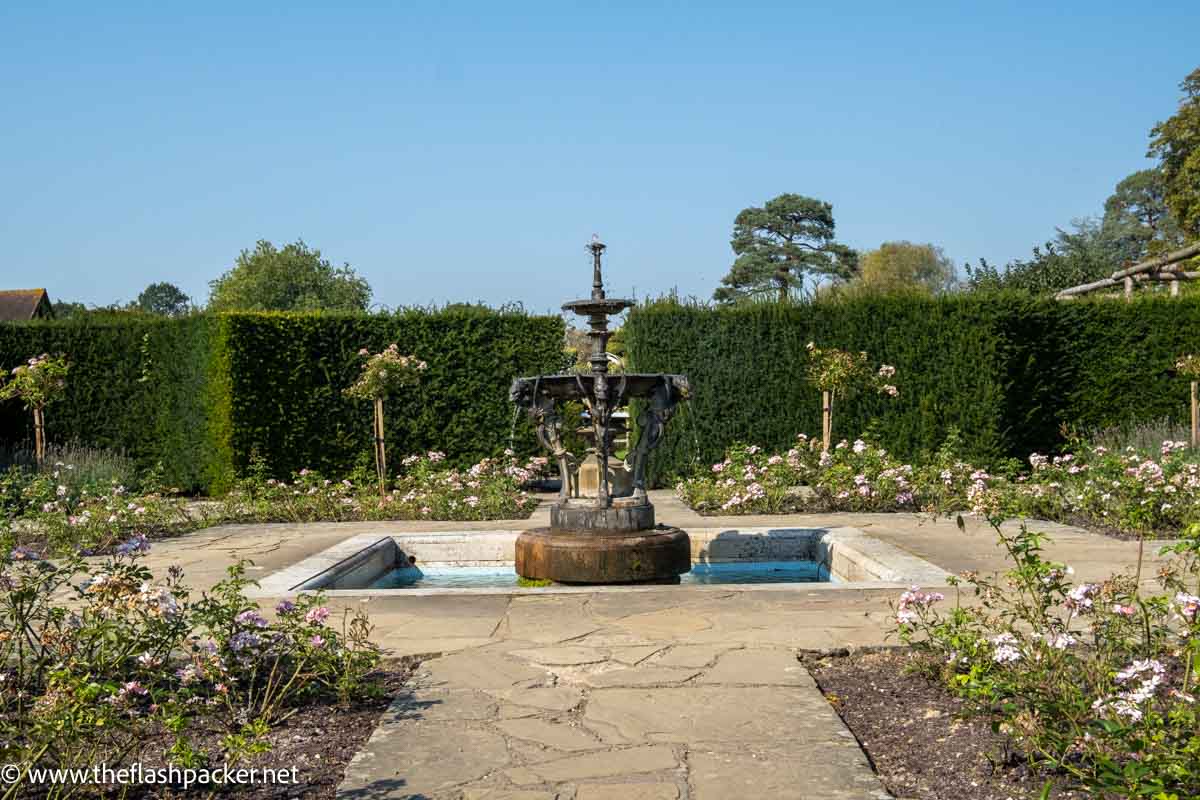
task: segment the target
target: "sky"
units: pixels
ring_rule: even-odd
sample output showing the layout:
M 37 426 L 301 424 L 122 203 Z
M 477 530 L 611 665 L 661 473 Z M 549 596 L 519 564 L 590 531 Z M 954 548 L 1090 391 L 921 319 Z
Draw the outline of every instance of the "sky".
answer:
M 131 300 L 149 283 L 169 280 L 203 303 L 209 284 L 260 238 L 280 244 L 300 239 L 369 279 L 376 304 L 388 307 L 453 302 L 517 303 L 541 313 L 590 291 L 587 240 L 596 232 L 607 244 L 609 296 L 710 295 L 733 260 L 728 238 L 737 212 L 788 191 L 832 202 L 840 241 L 864 250 L 894 239 L 935 243 L 957 263 L 1017 259 L 1075 218 L 1098 213 L 1117 180 L 1152 163 L 1145 159 L 1148 130 L 1177 108 L 1180 80 L 1199 64 L 1200 2 L 1165 0 L 1153 8 L 1126 2 L 870 3 L 447 3 L 47 2 L 0 2 L 0 288 L 46 287 L 53 298 L 100 305 Z

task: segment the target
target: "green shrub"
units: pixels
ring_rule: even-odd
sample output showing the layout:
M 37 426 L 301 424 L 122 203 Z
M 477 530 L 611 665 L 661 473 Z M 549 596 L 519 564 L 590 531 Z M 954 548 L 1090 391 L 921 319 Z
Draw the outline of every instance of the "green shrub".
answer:
M 379 349 L 395 341 L 430 364 L 421 386 L 388 405 L 387 440 L 402 452 L 444 450 L 455 465 L 467 466 L 504 449 L 514 428 L 516 450 L 529 454 L 536 448 L 528 421 L 515 417 L 507 392 L 513 377 L 556 371 L 561 364 L 562 319 L 465 306 L 440 311 L 407 310 L 392 314 L 256 313 L 193 316 L 173 320 L 133 314 L 0 325 L 0 367 L 17 365 L 40 353 L 64 354 L 71 371 L 65 397 L 46 417 L 48 439 L 123 453 L 143 471 L 161 464 L 160 478 L 166 486 L 219 493 L 231 487 L 257 456 L 279 478 L 308 467 L 336 477 L 349 474 L 362 455 L 371 453 L 371 409 L 342 395 L 360 374 L 359 348 Z M 32 438 L 30 418 L 16 402 L 0 403 L 0 441 L 20 448 Z
M 1128 302 L 1099 299 L 1064 302 L 1007 293 L 936 296 L 882 295 L 803 304 L 755 304 L 722 308 L 665 299 L 635 308 L 625 326 L 632 371 L 686 373 L 693 389 L 692 399 L 672 423 L 651 464 L 651 480 L 660 485 L 719 459 L 734 442 L 754 442 L 771 451 L 786 451 L 797 431 L 820 431 L 820 394 L 808 379 L 807 342 L 866 353 L 896 368 L 897 399 L 861 395 L 835 410 L 833 440 L 865 432 L 901 459 L 922 461 L 933 453 L 952 429 L 960 430 L 963 455 L 981 465 L 1059 449 L 1070 430 L 1083 431 L 1164 418 L 1186 420 L 1188 385 L 1173 369 L 1178 354 L 1196 350 L 1200 341 L 1200 299 L 1144 296 Z

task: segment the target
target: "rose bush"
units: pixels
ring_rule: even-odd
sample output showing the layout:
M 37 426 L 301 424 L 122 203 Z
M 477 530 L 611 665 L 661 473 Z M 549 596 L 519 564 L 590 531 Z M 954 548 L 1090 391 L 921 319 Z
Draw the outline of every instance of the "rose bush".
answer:
M 1008 734 L 1026 757 L 1065 784 L 1080 786 L 1098 796 L 1168 800 L 1200 796 L 1200 716 L 1197 712 L 1196 667 L 1200 649 L 1200 598 L 1193 594 L 1200 579 L 1200 531 L 1193 527 L 1188 537 L 1170 549 L 1177 559 L 1159 575 L 1163 593 L 1144 595 L 1135 576 L 1114 576 L 1101 583 L 1075 583 L 1072 568 L 1043 558 L 1044 537 L 1023 524 L 1017 532 L 1008 533 L 999 525 L 1007 515 L 1002 498 L 981 501 L 999 512 L 988 517 L 1012 565 L 997 581 L 971 574 L 956 582 L 958 597 L 952 607 L 942 610 L 943 595 L 912 587 L 894 606 L 899 637 L 924 655 L 926 673 L 966 701 L 971 712 L 990 716 L 998 729 Z M 975 602 L 963 602 L 968 591 Z
M 432 451 L 402 459 L 400 474 L 382 497 L 368 479 L 334 481 L 310 470 L 301 470 L 290 482 L 253 476 L 241 482 L 223 501 L 219 519 L 237 521 L 343 521 L 397 519 L 464 520 L 509 519 L 527 516 L 537 504 L 537 499 L 522 487 L 544 475 L 548 460 L 536 457 L 521 464 L 509 450 L 502 458 L 487 458 L 464 470 L 447 466 L 444 453 Z
M 897 461 L 883 449 L 863 439 L 840 442 L 826 454 L 820 454 L 820 442 L 801 434 L 788 452 L 770 454 L 753 445 L 735 445 L 724 460 L 676 485 L 676 493 L 701 513 L 743 514 L 812 511 L 878 511 L 921 510 L 937 513 L 970 512 L 986 516 L 999 502 L 1015 516 L 1088 524 L 1133 535 L 1178 535 L 1188 523 L 1200 522 L 1200 458 L 1182 442 L 1164 441 L 1156 454 L 1146 454 L 1129 448 L 1121 453 L 1077 441 L 1072 451 L 1054 457 L 1032 454 L 1024 471 L 1009 463 L 992 472 L 958 458 L 954 437 L 924 465 L 917 467 Z
M 374 691 L 367 677 L 379 662 L 379 650 L 369 642 L 370 624 L 362 612 L 343 615 L 340 627 L 330 626 L 330 612 L 315 595 L 281 603 L 269 621 L 246 596 L 245 563 L 233 566 L 227 579 L 194 601 L 177 567 L 158 578 L 139 561 L 150 545 L 141 537 L 121 544 L 103 563 L 89 564 L 78 554 L 50 562 L 21 547 L 0 555 L 0 761 L 22 768 L 117 766 L 139 760 L 154 741 L 169 761 L 188 768 L 208 763 L 236 763 L 265 749 L 270 729 L 306 702 L 346 702 Z M 206 751 L 197 746 L 195 732 L 215 726 L 224 733 L 217 748 Z M 50 787 L 50 795 L 74 793 L 79 787 Z M 13 782 L 6 797 L 17 790 L 20 780 Z

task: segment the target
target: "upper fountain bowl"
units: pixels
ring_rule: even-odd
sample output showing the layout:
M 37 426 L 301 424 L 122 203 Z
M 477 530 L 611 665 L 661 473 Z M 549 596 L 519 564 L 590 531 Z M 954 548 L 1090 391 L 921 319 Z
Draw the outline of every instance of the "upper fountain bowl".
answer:
M 573 312 L 580 315 L 591 316 L 600 315 L 609 316 L 618 314 L 626 309 L 636 305 L 636 301 L 617 298 L 591 298 L 571 301 L 563 305 L 561 310 Z

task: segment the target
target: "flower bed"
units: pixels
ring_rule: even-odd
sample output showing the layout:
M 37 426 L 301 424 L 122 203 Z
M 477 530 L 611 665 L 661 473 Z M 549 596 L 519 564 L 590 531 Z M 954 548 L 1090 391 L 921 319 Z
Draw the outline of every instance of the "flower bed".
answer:
M 993 730 L 989 717 L 965 715 L 966 703 L 917 669 L 923 665 L 919 655 L 900 651 L 808 655 L 803 659 L 823 693 L 866 752 L 886 789 L 896 797 L 929 800 L 1036 800 L 1049 775 L 1017 750 L 1008 736 Z M 1086 797 L 1084 791 L 1060 788 L 1049 796 L 1058 800 Z
M 291 521 L 295 522 L 379 520 L 465 520 L 514 519 L 527 517 L 537 505 L 537 498 L 521 488 L 541 477 L 546 468 L 546 458 L 535 458 L 520 464 L 510 452 L 500 459 L 484 459 L 465 471 L 445 466 L 445 454 L 434 451 L 404 458 L 400 475 L 382 496 L 369 479 L 333 481 L 309 470 L 301 470 L 292 482 L 253 478 L 242 482 L 224 501 L 220 516 L 223 521 Z
M 254 764 L 281 740 L 280 725 L 319 707 L 324 718 L 378 708 L 380 698 L 396 690 L 394 675 L 386 680 L 378 672 L 381 654 L 369 640 L 372 625 L 361 611 L 334 616 L 318 594 L 279 603 L 270 620 L 246 597 L 245 563 L 230 568 L 228 578 L 197 598 L 188 590 L 178 567 L 156 577 L 139 561 L 149 544 L 134 538 L 99 565 L 87 565 L 79 555 L 51 563 L 19 548 L 0 556 L 0 751 L 0 762 L 18 765 L 23 773 L 14 784 L 26 784 L 30 768 L 89 768 L 100 763 L 114 769 L 136 762 L 196 769 Z M 53 789 L 28 794 L 55 794 Z
M 1186 525 L 1200 520 L 1200 457 L 1181 442 L 1165 441 L 1156 455 L 1134 451 L 1112 452 L 1103 447 L 1080 444 L 1071 452 L 1052 458 L 1033 453 L 1026 471 L 1012 464 L 994 473 L 958 459 L 953 439 L 925 465 L 915 466 L 897 461 L 884 450 L 863 440 L 843 441 L 827 453 L 821 454 L 818 441 L 801 434 L 786 453 L 769 454 L 754 446 L 737 446 L 707 471 L 677 484 L 677 495 L 702 514 L 762 514 L 816 511 L 926 511 L 944 513 L 967 511 L 982 514 L 1001 509 L 1014 516 L 1078 523 L 1120 535 L 1177 535 Z
M 537 505 L 537 498 L 522 488 L 543 476 L 547 459 L 537 458 L 521 463 L 510 452 L 498 459 L 484 459 L 465 471 L 446 466 L 444 454 L 433 451 L 404 459 L 401 473 L 382 496 L 371 476 L 336 481 L 304 469 L 288 482 L 252 474 L 221 500 L 197 506 L 157 486 L 153 477 L 136 493 L 117 483 L 95 484 L 74 482 L 71 465 L 58 464 L 49 472 L 30 473 L 15 469 L 0 476 L 0 546 L 19 544 L 43 553 L 106 552 L 133 534 L 153 539 L 229 522 L 408 520 L 477 520 L 526 518 Z
M 1185 538 L 1163 551 L 1176 557 L 1159 575 L 1162 592 L 1150 595 L 1141 590 L 1140 574 L 1114 576 L 1102 583 L 1073 583 L 1070 566 L 1048 561 L 1041 555 L 1046 538 L 1023 525 L 1016 534 L 1001 531 L 1003 513 L 988 517 L 1012 565 L 998 580 L 965 575 L 952 606 L 941 594 L 913 588 L 900 597 L 895 608 L 899 637 L 925 657 L 919 662 L 926 675 L 962 701 L 967 712 L 995 724 L 1035 768 L 1047 771 L 1058 785 L 1081 787 L 1096 797 L 1151 797 L 1157 800 L 1200 796 L 1200 714 L 1197 707 L 1196 670 L 1200 647 L 1200 598 L 1193 593 L 1200 582 L 1200 529 L 1193 525 Z

